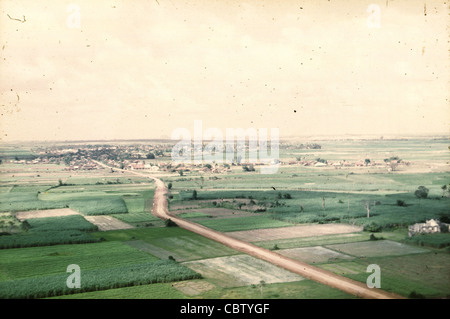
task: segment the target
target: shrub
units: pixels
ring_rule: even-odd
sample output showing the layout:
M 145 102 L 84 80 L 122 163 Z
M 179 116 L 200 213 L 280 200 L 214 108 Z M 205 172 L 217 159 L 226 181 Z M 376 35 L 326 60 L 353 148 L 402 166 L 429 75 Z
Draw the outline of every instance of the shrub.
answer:
M 373 234 L 371 234 L 369 238 L 369 240 L 374 241 L 385 239 L 382 237 L 377 237 Z
M 425 299 L 425 296 L 421 294 L 416 292 L 417 291 L 412 291 L 408 296 L 408 298 L 413 299 Z
M 414 193 L 416 197 L 421 198 L 426 198 L 428 197 L 429 189 L 423 186 L 419 186 L 415 193 Z
M 380 232 L 382 230 L 382 226 L 374 222 L 370 222 L 369 224 L 364 225 L 364 231 L 375 232 Z
M 176 223 L 169 218 L 170 219 L 165 220 L 165 226 L 168 227 L 174 227 L 178 226 Z
M 397 200 L 396 202 L 397 206 L 403 207 L 407 206 L 406 205 L 405 201 L 401 200 Z

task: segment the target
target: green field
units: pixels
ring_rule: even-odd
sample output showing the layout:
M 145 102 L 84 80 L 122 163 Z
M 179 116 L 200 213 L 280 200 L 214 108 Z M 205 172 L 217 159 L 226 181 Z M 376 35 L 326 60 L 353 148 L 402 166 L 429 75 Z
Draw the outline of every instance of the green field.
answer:
M 98 227 L 92 224 L 80 215 L 71 215 L 69 216 L 54 217 L 38 218 L 30 218 L 23 222 L 24 227 L 28 228 L 29 231 L 35 232 L 56 231 L 71 230 L 90 231 L 94 231 L 98 230 Z
M 226 231 L 241 230 L 285 226 L 292 224 L 339 222 L 360 225 L 371 231 L 387 230 L 422 222 L 432 218 L 450 220 L 450 198 L 438 196 L 421 199 L 417 198 L 413 192 L 392 193 L 382 194 L 378 192 L 372 193 L 359 193 L 311 191 L 248 191 L 224 190 L 218 191 L 202 190 L 197 192 L 198 200 L 185 200 L 192 196 L 192 192 L 184 191 L 179 194 L 180 200 L 172 200 L 172 206 L 179 202 L 185 205 L 214 208 L 218 206 L 211 205 L 214 200 L 220 203 L 222 199 L 232 199 L 233 201 L 223 202 L 220 207 L 224 207 L 239 210 L 239 200 L 245 199 L 254 201 L 257 207 L 264 207 L 265 214 L 256 213 L 254 217 L 243 217 L 239 219 L 212 219 L 198 220 L 199 223 L 217 230 Z M 402 201 L 405 205 L 399 206 L 398 201 Z M 249 206 L 243 206 L 243 211 L 247 210 Z M 288 194 L 290 199 L 283 198 Z M 370 212 L 366 211 L 369 204 Z
M 448 139 L 405 139 L 401 140 L 360 140 L 320 141 L 321 149 L 301 149 L 291 145 L 280 149 L 281 165 L 276 174 L 260 174 L 258 165 L 255 172 L 245 172 L 241 166 L 231 165 L 231 172 L 214 173 L 185 170 L 182 175 L 175 171 L 157 171 L 157 175 L 172 186 L 169 195 L 169 207 L 181 217 L 222 232 L 284 227 L 301 224 L 341 223 L 363 226 L 364 232 L 258 241 L 254 244 L 363 282 L 369 277 L 366 269 L 369 264 L 378 264 L 381 268 L 382 289 L 408 296 L 449 297 L 449 233 L 407 237 L 407 226 L 433 218 L 450 222 L 450 193 L 441 187 L 450 183 Z M 242 275 L 242 286 L 234 287 L 222 283 L 228 282 L 213 271 L 201 278 L 187 266 L 217 260 L 232 264 L 234 275 L 252 267 L 239 259 L 237 251 L 178 227 L 164 227 L 164 222 L 150 214 L 153 205 L 154 185 L 148 178 L 110 169 L 68 171 L 62 157 L 50 163 L 26 164 L 17 160 L 32 160 L 39 155 L 32 145 L 4 146 L 0 148 L 0 298 L 141 298 L 354 298 L 347 294 L 309 280 L 269 283 L 261 290 L 258 284 L 249 284 Z M 16 212 L 68 207 L 84 215 L 110 215 L 135 227 L 127 230 L 100 231 L 80 215 L 54 218 L 30 219 L 22 223 L 15 218 Z M 66 266 L 77 263 L 81 268 L 85 286 L 74 295 L 65 288 Z M 380 165 L 345 166 L 341 168 L 289 165 L 289 161 L 312 161 L 319 158 L 326 161 L 348 163 L 369 161 Z M 388 171 L 384 159 L 399 157 L 402 161 L 394 171 Z M 413 194 L 420 185 L 429 188 L 428 198 L 419 199 Z M 145 161 L 154 164 L 171 161 L 169 156 Z M 64 145 L 49 144 L 49 148 L 64 149 Z M 132 155 L 123 153 L 117 156 L 123 160 Z M 80 144 L 69 148 L 88 148 Z M 195 189 L 198 198 L 192 198 Z M 212 164 L 218 169 L 224 166 Z M 180 285 L 166 283 L 173 281 Z
M 285 227 L 292 226 L 292 224 L 285 222 L 272 219 L 268 216 L 262 215 L 255 215 L 257 216 L 244 217 L 208 219 L 197 220 L 197 223 L 216 230 L 223 232 L 228 232 L 235 231 L 256 229 L 263 228 L 268 228 Z
M 10 280 L 31 277 L 57 274 L 65 271 L 68 265 L 73 264 L 78 264 L 82 270 L 102 269 L 106 265 L 113 267 L 136 263 L 142 263 L 156 261 L 158 258 L 147 253 L 134 249 L 127 245 L 120 242 L 100 242 L 102 243 L 83 244 L 61 245 L 41 247 L 34 247 L 0 250 L 0 268 L 2 276 L 2 280 Z
M 111 289 L 99 291 L 79 293 L 72 295 L 64 295 L 50 298 L 53 299 L 183 299 L 187 298 L 184 294 L 177 290 L 169 283 L 156 283 L 152 284 L 128 287 Z
M 354 261 L 320 265 L 320 267 L 362 282 L 366 282 L 367 278 L 370 274 L 366 272 L 367 265 L 376 264 L 380 266 L 381 274 L 381 289 L 394 292 L 402 295 L 408 297 L 415 292 L 427 298 L 447 297 L 450 296 L 450 277 L 448 271 L 448 265 L 450 261 L 450 254 L 443 252 L 434 251 L 434 252 L 400 256 L 384 257 L 375 257 L 360 259 Z
M 120 241 L 125 242 L 134 247 L 152 254 L 161 258 L 168 258 L 170 255 L 178 261 L 194 260 L 199 259 L 231 255 L 237 253 L 236 251 L 223 245 L 178 227 L 169 227 L 165 228 L 155 228 L 133 229 L 110 231 L 103 233 L 99 232 L 93 235 L 106 239 L 108 241 Z
M 148 263 L 127 265 L 113 268 L 109 267 L 105 267 L 97 270 L 87 270 L 82 272 L 83 284 L 79 289 L 69 288 L 66 284 L 67 274 L 35 277 L 10 281 L 0 282 L 0 298 L 14 299 L 33 298 L 40 298 L 82 292 L 102 290 L 155 283 L 168 282 L 199 278 L 201 276 L 190 269 L 170 260 L 160 260 Z
M 254 285 L 231 288 L 213 289 L 198 296 L 199 298 L 214 299 L 287 299 L 354 299 L 355 297 L 339 290 L 308 280 L 303 280 L 296 282 L 278 283 L 268 284 L 264 285 L 262 295 L 259 285 Z

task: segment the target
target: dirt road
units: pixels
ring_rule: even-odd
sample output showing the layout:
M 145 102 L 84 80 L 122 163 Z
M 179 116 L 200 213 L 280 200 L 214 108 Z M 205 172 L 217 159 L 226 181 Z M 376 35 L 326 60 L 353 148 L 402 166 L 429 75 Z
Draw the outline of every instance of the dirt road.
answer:
M 137 175 L 149 178 L 154 180 L 156 184 L 152 214 L 164 220 L 171 219 L 180 227 L 223 244 L 244 253 L 266 261 L 312 280 L 341 290 L 361 298 L 376 299 L 404 299 L 404 297 L 375 288 L 369 288 L 363 283 L 359 282 L 337 275 L 333 273 L 310 265 L 306 263 L 283 256 L 274 252 L 234 238 L 230 237 L 225 234 L 175 216 L 169 212 L 167 200 L 167 189 L 164 183 L 159 179 L 155 177 L 141 173 L 132 171 L 125 171 Z

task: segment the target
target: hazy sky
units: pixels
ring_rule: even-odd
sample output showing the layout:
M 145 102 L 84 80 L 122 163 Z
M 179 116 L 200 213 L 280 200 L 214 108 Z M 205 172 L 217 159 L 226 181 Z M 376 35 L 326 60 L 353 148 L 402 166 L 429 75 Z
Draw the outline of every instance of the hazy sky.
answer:
M 42 0 L 38 1 L 0 0 L 0 132 L 2 140 L 139 139 L 169 137 L 174 129 L 183 127 L 193 131 L 194 120 L 203 120 L 203 128 L 279 128 L 280 135 L 310 135 L 449 133 L 449 48 L 447 23 L 449 11 L 449 1 L 375 0 L 256 1 L 98 0 Z

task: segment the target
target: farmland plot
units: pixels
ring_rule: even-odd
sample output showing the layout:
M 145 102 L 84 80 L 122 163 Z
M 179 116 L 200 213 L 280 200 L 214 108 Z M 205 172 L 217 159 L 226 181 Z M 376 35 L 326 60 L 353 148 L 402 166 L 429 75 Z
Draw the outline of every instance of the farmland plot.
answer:
M 182 211 L 180 215 L 183 219 L 183 214 L 194 213 L 200 213 L 204 214 L 203 217 L 224 218 L 242 217 L 249 216 L 255 216 L 255 214 L 250 212 L 243 211 L 224 208 L 198 208 L 200 209 L 186 210 Z M 202 217 L 200 214 L 198 217 Z
M 16 214 L 16 218 L 21 221 L 32 218 L 58 217 L 63 216 L 76 215 L 81 214 L 69 208 L 60 208 L 62 209 L 41 210 L 25 211 L 17 212 Z
M 121 229 L 129 229 L 134 227 L 130 225 L 113 217 L 109 216 L 85 216 L 84 218 L 90 222 L 98 227 L 100 231 L 116 230 Z
M 165 260 L 169 256 L 173 257 L 178 261 L 184 261 L 230 255 L 237 253 L 234 250 L 216 242 L 204 238 L 199 236 L 190 236 L 165 237 L 161 238 L 156 238 L 146 241 L 135 241 L 127 242 L 130 246 L 134 247 L 158 257 Z
M 266 283 L 275 283 L 301 281 L 305 279 L 299 275 L 290 272 L 267 262 L 247 255 L 238 255 L 234 256 L 221 257 L 188 262 L 182 263 L 207 278 L 211 278 L 211 282 L 223 287 L 236 287 L 250 285 L 256 285 L 263 281 Z
M 288 249 L 284 249 L 276 252 L 282 255 L 286 256 L 290 258 L 306 262 L 307 263 L 322 263 L 339 260 L 346 260 L 355 258 L 320 246 L 319 246 L 313 247 L 296 248 Z
M 362 227 L 342 224 L 320 224 L 316 225 L 304 225 L 267 229 L 259 229 L 242 231 L 228 232 L 227 235 L 240 240 L 251 242 L 291 238 L 308 237 L 335 234 L 353 233 L 362 231 Z
M 359 257 L 367 257 L 390 256 L 414 254 L 429 252 L 429 250 L 423 248 L 411 246 L 396 242 L 388 240 L 382 240 L 378 241 L 373 241 L 339 244 L 329 245 L 325 247 L 347 254 Z
M 190 296 L 195 296 L 210 290 L 214 289 L 215 287 L 214 285 L 205 280 L 191 280 L 187 281 L 183 281 L 175 282 L 171 285 L 175 288 L 180 291 L 185 295 Z

